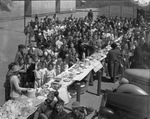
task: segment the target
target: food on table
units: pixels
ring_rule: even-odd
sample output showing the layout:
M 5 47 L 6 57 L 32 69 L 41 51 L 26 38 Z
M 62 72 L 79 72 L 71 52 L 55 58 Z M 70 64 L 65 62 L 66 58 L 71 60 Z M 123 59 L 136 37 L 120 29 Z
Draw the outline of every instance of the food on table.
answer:
M 51 90 L 44 88 L 46 89 L 41 89 L 37 94 L 37 96 L 47 96 L 50 91 Z
M 47 84 L 45 84 L 41 87 L 44 88 L 49 88 L 49 85 Z
M 22 114 L 21 111 L 22 113 L 22 108 L 27 106 L 22 103 L 16 100 L 10 100 L 6 102 L 0 109 L 0 119 L 26 119 L 26 115 L 22 115 Z M 32 108 L 31 110 L 33 110 Z
M 72 80 L 69 78 L 63 78 L 63 81 L 66 82 L 70 82 Z
M 52 82 L 51 84 L 51 88 L 55 89 L 53 90 L 57 90 L 62 86 L 56 82 Z
M 72 68 L 67 71 L 71 72 L 75 69 L 73 68 Z
M 71 73 L 69 73 L 68 78 L 72 79 L 76 76 L 76 72 L 75 71 Z
M 90 60 L 93 60 L 93 57 L 91 56 L 87 58 Z
M 27 90 L 27 92 L 26 96 L 29 98 L 35 98 L 36 97 L 35 93 L 36 95 L 36 89 L 31 88 Z
M 57 77 L 53 79 L 57 82 L 59 82 L 63 79 L 61 78 Z
M 21 115 L 24 117 L 28 117 L 29 116 L 36 111 L 37 108 L 33 107 L 22 107 L 21 110 Z

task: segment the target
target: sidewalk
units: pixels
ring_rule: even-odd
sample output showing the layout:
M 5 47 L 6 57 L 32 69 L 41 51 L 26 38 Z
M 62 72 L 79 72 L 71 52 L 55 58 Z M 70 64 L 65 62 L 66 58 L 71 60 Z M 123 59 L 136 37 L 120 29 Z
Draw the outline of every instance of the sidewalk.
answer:
M 89 90 L 82 95 L 81 94 L 81 98 L 80 101 L 81 105 L 92 107 L 97 110 L 99 110 L 99 108 L 101 104 L 102 99 L 102 95 L 98 96 L 97 95 L 97 85 L 98 81 L 96 80 L 95 79 L 94 84 L 93 86 L 89 86 L 88 89 Z M 111 91 L 117 88 L 119 84 L 117 83 L 119 82 L 114 83 L 104 82 L 102 82 L 101 87 L 102 92 L 107 90 Z M 68 109 L 65 111 L 70 112 L 69 110 L 71 109 L 71 105 L 75 100 L 76 102 L 76 98 L 72 98 L 69 103 L 68 103 L 65 107 Z M 94 114 L 94 112 L 88 116 L 87 119 L 91 119 L 91 118 Z

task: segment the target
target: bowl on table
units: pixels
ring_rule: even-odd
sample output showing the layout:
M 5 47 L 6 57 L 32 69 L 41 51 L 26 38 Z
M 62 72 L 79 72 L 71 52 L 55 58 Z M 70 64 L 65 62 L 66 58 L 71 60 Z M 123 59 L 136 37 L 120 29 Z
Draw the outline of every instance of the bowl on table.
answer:
M 56 82 L 52 82 L 51 84 L 51 88 L 53 88 L 55 90 L 59 90 L 61 86 L 61 85 Z
M 63 79 L 61 78 L 57 77 L 53 79 L 57 82 L 59 82 Z
M 27 96 L 29 98 L 35 98 L 36 96 L 36 89 L 32 88 L 31 88 L 27 89 L 26 97 Z

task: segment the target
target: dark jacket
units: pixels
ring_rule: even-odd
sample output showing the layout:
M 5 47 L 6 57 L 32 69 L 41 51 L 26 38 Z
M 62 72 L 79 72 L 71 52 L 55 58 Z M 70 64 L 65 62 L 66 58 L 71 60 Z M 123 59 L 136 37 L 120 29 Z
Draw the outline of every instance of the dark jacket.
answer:
M 52 112 L 50 117 L 52 117 L 49 119 L 66 119 L 67 112 L 63 110 L 61 113 L 58 113 L 57 110 L 54 109 Z
M 110 50 L 107 56 L 107 59 L 108 63 L 115 62 L 115 61 L 118 62 L 120 61 L 121 54 L 120 50 L 116 49 L 111 49 L 113 50 Z

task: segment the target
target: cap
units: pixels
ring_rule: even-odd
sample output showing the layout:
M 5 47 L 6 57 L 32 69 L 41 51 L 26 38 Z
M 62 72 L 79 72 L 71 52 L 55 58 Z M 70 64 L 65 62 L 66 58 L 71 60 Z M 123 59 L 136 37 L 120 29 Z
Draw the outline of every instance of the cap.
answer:
M 19 65 L 14 65 L 12 68 L 12 72 L 16 72 L 20 71 L 20 69 Z
M 18 49 L 25 48 L 25 45 L 21 44 L 19 46 L 18 44 Z
M 80 103 L 77 101 L 76 101 L 72 103 L 72 108 L 76 108 L 80 107 Z
M 118 44 L 115 43 L 111 44 L 112 49 L 113 48 L 116 48 L 118 46 L 116 45 Z

